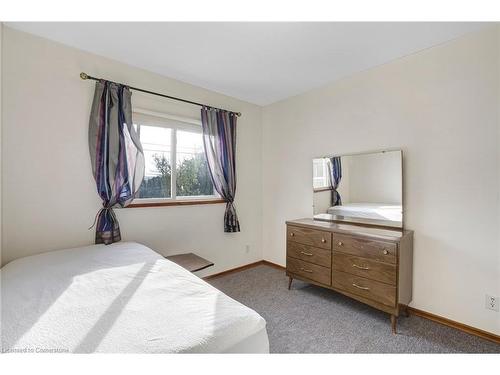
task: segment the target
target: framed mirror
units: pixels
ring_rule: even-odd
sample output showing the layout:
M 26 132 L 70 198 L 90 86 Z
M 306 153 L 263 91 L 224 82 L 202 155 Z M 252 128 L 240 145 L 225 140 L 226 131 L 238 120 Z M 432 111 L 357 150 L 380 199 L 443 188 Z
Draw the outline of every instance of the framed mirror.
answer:
M 313 158 L 313 211 L 314 219 L 319 220 L 362 224 L 398 228 L 403 228 L 403 191 L 402 150 L 385 150 L 374 152 L 345 155 L 337 155 Z

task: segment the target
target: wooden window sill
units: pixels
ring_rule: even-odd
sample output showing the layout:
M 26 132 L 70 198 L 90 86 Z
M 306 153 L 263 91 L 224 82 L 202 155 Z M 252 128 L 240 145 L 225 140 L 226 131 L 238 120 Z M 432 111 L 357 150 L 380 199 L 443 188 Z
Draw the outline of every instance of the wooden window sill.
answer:
M 314 194 L 315 193 L 318 192 L 322 192 L 332 190 L 332 189 L 328 187 L 323 187 L 325 188 L 319 188 L 313 189 Z
M 134 208 L 157 207 L 173 206 L 190 205 L 198 205 L 217 204 L 226 203 L 226 201 L 222 199 L 201 199 L 179 200 L 175 200 L 160 202 L 145 202 L 141 203 L 141 202 L 132 203 L 125 208 Z

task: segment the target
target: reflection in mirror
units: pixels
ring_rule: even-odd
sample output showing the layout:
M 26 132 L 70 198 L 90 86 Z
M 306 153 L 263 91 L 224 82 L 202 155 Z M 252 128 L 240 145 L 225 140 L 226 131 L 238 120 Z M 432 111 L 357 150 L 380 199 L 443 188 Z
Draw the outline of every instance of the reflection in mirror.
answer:
M 402 211 L 402 154 L 401 150 L 361 154 L 325 157 L 313 159 L 314 218 L 318 220 L 353 222 L 358 223 L 402 228 L 403 224 Z

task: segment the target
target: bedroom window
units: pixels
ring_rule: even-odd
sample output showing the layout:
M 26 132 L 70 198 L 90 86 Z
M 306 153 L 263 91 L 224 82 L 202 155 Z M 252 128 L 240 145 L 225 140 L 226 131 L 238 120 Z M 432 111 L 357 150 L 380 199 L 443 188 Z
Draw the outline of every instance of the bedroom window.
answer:
M 146 114 L 142 113 L 134 113 L 134 125 L 138 132 L 145 156 L 145 178 L 134 201 L 130 206 L 135 207 L 157 206 L 183 204 L 203 204 L 224 202 L 217 194 L 213 186 L 204 151 L 201 125 L 193 120 L 182 121 L 176 118 L 170 118 L 166 115 L 149 112 Z

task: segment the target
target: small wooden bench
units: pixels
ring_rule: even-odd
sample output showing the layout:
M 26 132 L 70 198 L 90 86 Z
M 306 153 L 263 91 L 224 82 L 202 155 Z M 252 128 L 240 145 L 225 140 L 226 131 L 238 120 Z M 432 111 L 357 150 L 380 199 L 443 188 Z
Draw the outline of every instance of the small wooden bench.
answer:
M 199 256 L 193 253 L 184 253 L 182 254 L 178 254 L 164 257 L 167 259 L 177 264 L 191 272 L 199 271 L 214 265 L 214 263 Z

